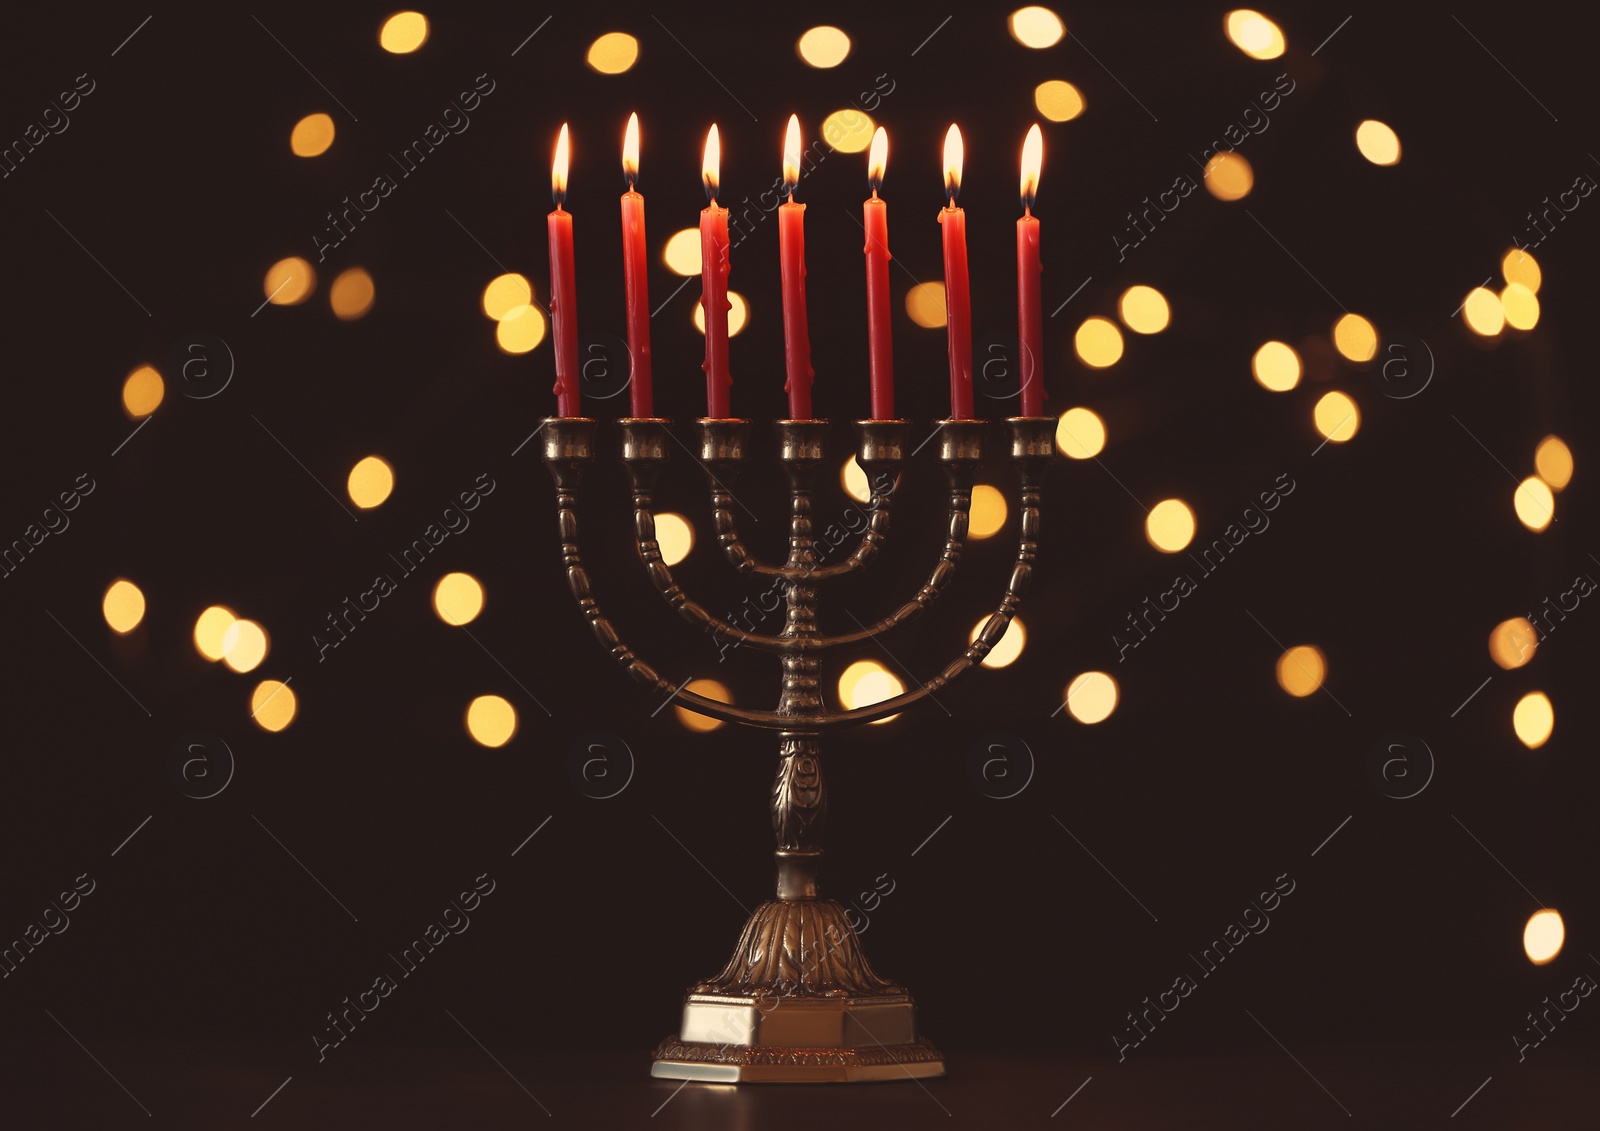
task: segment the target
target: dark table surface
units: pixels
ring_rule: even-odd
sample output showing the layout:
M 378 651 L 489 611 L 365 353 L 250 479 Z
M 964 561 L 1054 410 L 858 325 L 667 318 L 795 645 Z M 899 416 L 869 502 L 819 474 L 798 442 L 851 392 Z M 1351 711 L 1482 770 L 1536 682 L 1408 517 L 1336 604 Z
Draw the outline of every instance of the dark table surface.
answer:
M 0 1061 L 0 1128 L 104 1127 L 417 1128 L 627 1127 L 842 1131 L 847 1128 L 977 1127 L 1208 1128 L 1594 1128 L 1600 1125 L 1600 1055 L 1583 1048 L 1534 1050 L 1522 1064 L 1500 1046 L 1379 1045 L 1285 1050 L 1270 1043 L 1247 1053 L 1183 1057 L 1129 1056 L 1124 1063 L 1047 1050 L 953 1052 L 945 1079 L 847 1086 L 705 1085 L 651 1080 L 646 1053 L 487 1049 L 471 1044 L 432 1048 L 350 1043 L 320 1063 L 279 1046 L 105 1045 L 86 1050 L 53 1033 L 30 1047 L 9 1049 Z

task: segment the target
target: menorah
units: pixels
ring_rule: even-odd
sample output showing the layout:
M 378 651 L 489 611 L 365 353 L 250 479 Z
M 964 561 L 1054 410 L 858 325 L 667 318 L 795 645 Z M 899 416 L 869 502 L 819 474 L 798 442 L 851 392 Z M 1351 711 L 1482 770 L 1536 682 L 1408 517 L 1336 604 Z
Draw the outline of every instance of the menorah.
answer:
M 674 581 L 655 537 L 654 491 L 674 439 L 667 418 L 621 419 L 621 454 L 629 473 L 638 550 L 652 584 L 672 607 L 720 643 L 778 656 L 783 679 L 775 710 L 749 709 L 707 698 L 663 677 L 622 640 L 595 597 L 579 546 L 578 495 L 581 473 L 595 459 L 595 420 L 559 415 L 543 421 L 543 454 L 555 480 L 563 561 L 571 590 L 600 643 L 635 679 L 702 715 L 777 733 L 779 765 L 770 800 L 777 864 L 776 895 L 754 911 L 722 972 L 689 988 L 680 1032 L 656 1048 L 652 1076 L 718 1082 L 853 1082 L 943 1075 L 943 1057 L 916 1029 L 914 1000 L 905 988 L 874 973 L 844 906 L 819 896 L 818 875 L 827 804 L 820 759 L 822 733 L 887 718 L 935 694 L 985 657 L 1003 636 L 1032 577 L 1044 469 L 1054 452 L 1054 418 L 1023 415 L 1005 420 L 1010 457 L 1020 471 L 1019 541 L 1016 559 L 999 604 L 961 655 L 921 686 L 880 702 L 848 710 L 828 710 L 819 691 L 823 653 L 873 642 L 917 617 L 949 586 L 965 547 L 972 490 L 990 423 L 954 418 L 938 422 L 938 451 L 948 479 L 947 528 L 943 551 L 922 586 L 902 606 L 875 623 L 827 636 L 817 626 L 817 584 L 862 571 L 877 557 L 888 536 L 892 499 L 908 454 L 909 421 L 860 420 L 858 459 L 872 490 L 866 526 L 847 559 L 824 566 L 813 549 L 813 496 L 818 470 L 825 465 L 828 420 L 792 419 L 776 421 L 777 452 L 788 479 L 790 499 L 788 558 L 779 566 L 750 553 L 739 535 L 729 483 L 744 464 L 750 447 L 750 421 L 698 419 L 698 458 L 708 474 L 716 539 L 737 574 L 774 579 L 785 595 L 783 631 L 769 634 L 742 629 L 708 612 Z

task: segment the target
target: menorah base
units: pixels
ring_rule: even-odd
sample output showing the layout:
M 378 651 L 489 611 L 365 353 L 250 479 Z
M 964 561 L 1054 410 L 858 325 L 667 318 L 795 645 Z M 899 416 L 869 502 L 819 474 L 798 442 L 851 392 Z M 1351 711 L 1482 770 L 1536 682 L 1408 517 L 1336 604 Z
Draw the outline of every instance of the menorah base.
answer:
M 914 1001 L 904 988 L 874 974 L 843 906 L 830 899 L 781 899 L 764 902 L 752 915 L 731 958 L 720 975 L 695 985 L 686 996 L 680 1033 L 658 1046 L 651 1075 L 661 1078 L 715 1082 L 859 1082 L 939 1076 L 945 1072 L 942 1057 L 934 1046 L 917 1036 Z

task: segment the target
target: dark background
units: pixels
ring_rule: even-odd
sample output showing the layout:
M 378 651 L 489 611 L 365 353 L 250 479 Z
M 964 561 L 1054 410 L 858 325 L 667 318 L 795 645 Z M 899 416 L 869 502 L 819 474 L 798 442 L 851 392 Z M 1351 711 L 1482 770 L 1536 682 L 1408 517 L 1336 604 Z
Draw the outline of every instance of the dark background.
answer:
M 1512 1072 L 1525 1013 L 1596 965 L 1594 695 L 1600 616 L 1582 603 L 1525 668 L 1503 673 L 1487 657 L 1488 630 L 1593 574 L 1592 260 L 1600 203 L 1585 203 L 1535 252 L 1545 274 L 1536 331 L 1483 348 L 1450 313 L 1528 227 L 1525 213 L 1598 168 L 1586 40 L 1540 8 L 1361 10 L 1316 54 L 1349 9 L 1273 8 L 1290 46 L 1280 61 L 1249 60 L 1220 33 L 1224 6 L 1064 8 L 1069 36 L 1045 52 L 1017 46 L 999 8 L 948 13 L 816 4 L 678 15 L 574 5 L 511 55 L 547 10 L 429 8 L 431 40 L 414 56 L 379 51 L 380 7 L 164 12 L 110 57 L 143 16 L 51 8 L 10 24 L 0 79 L 8 140 L 83 72 L 96 90 L 1 186 L 7 338 L 0 533 L 9 542 L 84 471 L 97 489 L 0 588 L 7 640 L 0 933 L 9 942 L 80 872 L 98 884 L 71 922 L 1 984 L 3 1041 L 48 1047 L 61 1073 L 89 1071 L 45 1011 L 83 1041 L 251 1042 L 267 1075 L 338 1073 L 342 1049 L 318 1066 L 310 1037 L 481 873 L 498 885 L 472 917 L 347 1043 L 466 1044 L 446 1009 L 488 1047 L 647 1049 L 676 1026 L 682 987 L 718 969 L 772 874 L 766 804 L 773 744 L 753 731 L 691 735 L 597 649 L 563 585 L 549 479 L 527 437 L 553 406 L 551 349 L 502 355 L 478 297 L 503 264 L 548 297 L 544 219 L 553 135 L 570 120 L 582 330 L 623 335 L 616 152 L 629 110 L 642 114 L 654 304 L 677 287 L 658 249 L 701 208 L 700 145 L 710 121 L 722 127 L 724 203 L 769 186 L 791 109 L 811 131 L 886 75 L 896 84 L 872 117 L 888 128 L 898 408 L 921 423 L 946 411 L 945 337 L 905 318 L 909 278 L 939 279 L 940 140 L 951 119 L 964 128 L 976 338 L 1013 329 L 1016 158 L 1038 81 L 1065 77 L 1087 95 L 1082 118 L 1044 127 L 1044 310 L 1093 278 L 1046 328 L 1048 408 L 1093 407 L 1111 435 L 1100 463 L 1056 461 L 1024 656 L 1004 672 L 977 671 L 913 715 L 829 741 L 828 893 L 842 899 L 893 876 L 864 941 L 874 965 L 915 990 L 925 1031 L 949 1053 L 1026 1045 L 1105 1056 L 1141 998 L 1161 991 L 1280 874 L 1297 884 L 1272 919 L 1133 1056 L 1269 1048 L 1248 1010 L 1287 1046 L 1465 1039 L 1490 1047 L 1461 1079 Z M 842 423 L 868 414 L 860 231 L 865 155 L 831 154 L 805 184 L 817 412 Z M 718 652 L 650 593 L 632 553 L 612 427 L 587 494 L 587 551 L 606 611 L 665 676 L 721 678 L 744 705 L 774 701 L 777 669 L 762 657 Z M 1295 493 L 1123 663 L 1111 635 L 1184 564 L 1147 546 L 1141 506 L 1181 495 L 1208 541 L 1285 472 Z M 1341 303 L 1432 351 L 1435 379 L 1413 399 L 1385 398 L 1373 373 L 1330 356 L 1291 394 L 1267 394 L 1249 378 L 1249 356 L 1266 339 L 1324 339 Z M 270 263 L 313 250 L 330 207 L 365 188 L 476 76 L 488 74 L 494 94 L 325 261 L 306 304 L 256 310 Z M 732 282 L 754 311 L 732 348 L 734 410 L 760 422 L 784 413 L 776 227 L 769 222 L 734 253 Z M 865 581 L 823 596 L 825 626 L 880 616 L 911 593 L 936 553 L 941 476 L 930 444 L 909 469 L 892 547 Z M 1297 87 L 1246 146 L 1256 188 L 1233 204 L 1197 191 L 1122 263 L 1112 238 L 1285 72 Z M 1002 536 L 973 545 L 953 592 L 888 647 L 920 678 L 939 670 L 1002 591 L 1015 513 Z M 497 485 L 471 520 L 321 663 L 311 635 L 485 471 Z M 120 381 L 197 331 L 226 340 L 238 367 L 224 393 L 191 400 L 168 369 L 167 402 L 128 444 Z M 704 408 L 693 281 L 653 320 L 657 411 L 685 422 Z M 1100 372 L 1076 362 L 1071 332 L 1141 281 L 1169 297 L 1173 324 Z M 709 544 L 702 473 L 685 457 L 668 473 L 660 503 L 694 518 L 701 540 L 678 577 L 716 612 L 745 595 Z M 267 626 L 273 651 L 249 677 L 201 661 L 189 641 L 195 615 L 218 602 Z M 1543 534 L 1516 522 L 1510 496 L 1548 432 L 1571 444 L 1578 470 Z M 238 762 L 230 788 L 202 802 L 168 781 L 168 749 L 192 731 L 221 736 Z M 1393 731 L 1423 739 L 1438 765 L 1419 797 L 1390 799 L 1368 778 L 1368 749 Z M 569 781 L 569 749 L 590 731 L 621 737 L 637 761 L 627 790 L 597 801 Z M 974 787 L 968 753 L 995 731 L 1026 742 L 1037 764 L 1029 787 L 1002 801 Z M 371 452 L 395 465 L 395 494 L 356 522 L 324 492 Z M 432 580 L 460 568 L 485 582 L 488 606 L 470 640 L 432 614 Z M 1098 727 L 1053 714 L 1069 678 L 1093 668 L 1120 681 L 1119 710 Z M 1331 693 L 1293 700 L 1274 684 L 1275 638 L 1322 648 Z M 492 692 L 516 704 L 522 729 L 498 751 L 473 744 L 460 722 L 468 700 Z M 1310 406 L 1328 386 L 1349 391 L 1363 412 L 1359 435 L 1317 451 Z M 770 554 L 782 545 L 777 476 L 758 458 L 739 496 L 764 518 L 746 533 Z M 293 678 L 300 716 L 278 735 L 248 721 L 249 690 L 264 677 Z M 1542 904 L 1563 912 L 1568 945 L 1546 968 L 1523 957 L 1522 924 Z M 327 284 L 357 264 L 376 279 L 375 309 L 349 324 L 328 312 Z M 127 639 L 105 628 L 98 601 L 117 575 L 141 585 L 149 611 Z M 833 71 L 803 66 L 792 41 L 820 22 L 845 28 L 854 53 Z M 1555 735 L 1531 752 L 1511 732 L 1511 707 L 1532 688 L 1554 700 Z M 638 66 L 617 77 L 584 67 L 588 42 L 611 29 L 641 38 Z M 1394 125 L 1405 149 L 1396 168 L 1367 164 L 1351 140 L 1365 116 Z M 289 154 L 290 127 L 318 109 L 336 119 L 334 147 L 312 161 Z M 1550 1043 L 1595 1045 L 1594 1005 L 1571 1016 Z M 609 420 L 627 398 L 585 405 Z

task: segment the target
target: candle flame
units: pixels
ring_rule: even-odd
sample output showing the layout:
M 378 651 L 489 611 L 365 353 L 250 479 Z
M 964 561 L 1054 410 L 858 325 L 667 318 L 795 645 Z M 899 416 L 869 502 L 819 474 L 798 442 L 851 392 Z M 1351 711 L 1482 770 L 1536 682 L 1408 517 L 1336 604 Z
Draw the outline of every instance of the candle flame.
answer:
M 1030 128 L 1026 136 L 1022 152 L 1020 192 L 1025 209 L 1030 210 L 1035 198 L 1039 181 L 1042 163 L 1042 134 L 1039 126 L 1036 122 Z
M 783 182 L 785 195 L 791 198 L 799 180 L 800 170 L 801 141 L 800 128 L 797 115 L 791 114 L 786 128 L 783 155 Z
M 720 143 L 717 125 L 712 123 L 707 135 L 704 150 L 702 177 L 708 200 L 715 202 L 719 185 L 720 153 Z
M 886 171 L 888 145 L 886 130 L 880 125 L 875 131 L 872 139 L 869 156 L 869 183 L 874 193 L 881 187 Z
M 630 114 L 625 133 L 622 161 L 625 176 L 629 189 L 633 188 L 639 170 L 639 127 L 637 112 Z
M 948 203 L 953 207 L 955 199 L 959 192 L 964 156 L 964 147 L 961 133 L 957 125 L 952 124 L 947 132 L 944 144 L 945 183 Z
M 567 123 L 563 123 L 559 135 L 552 167 L 552 193 L 554 201 L 558 207 L 564 203 L 567 187 L 569 167 L 569 132 Z

